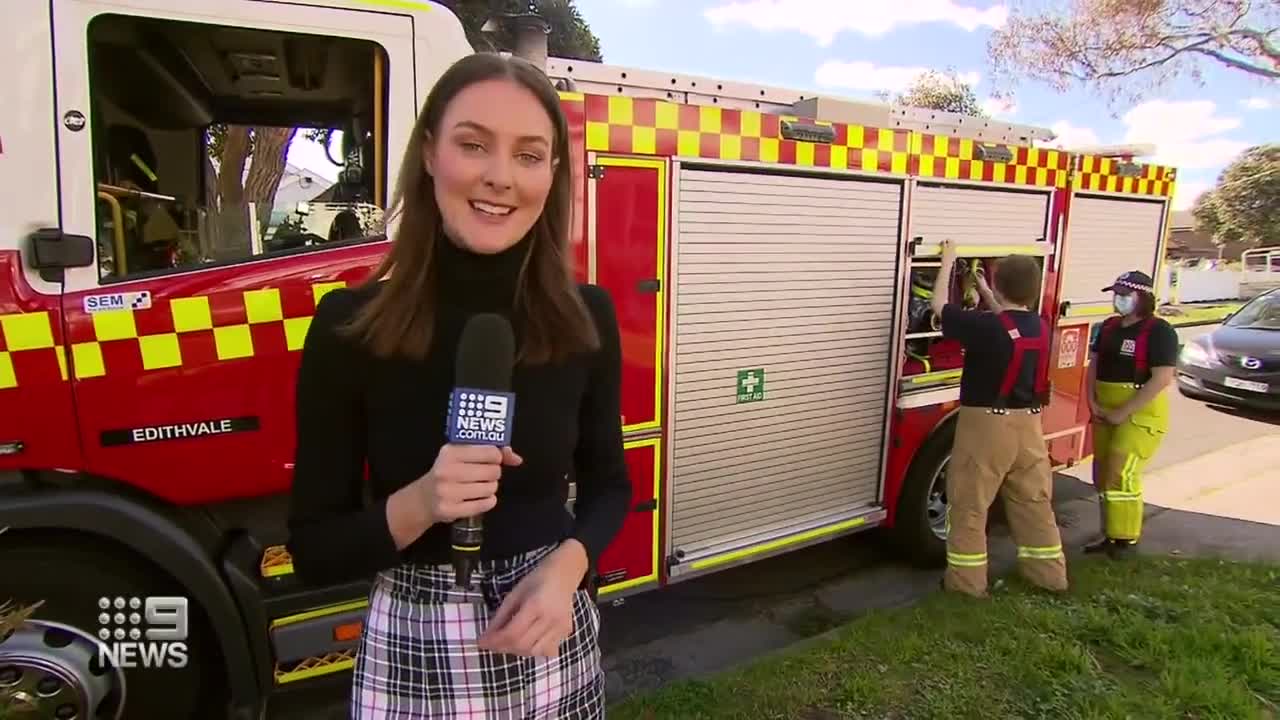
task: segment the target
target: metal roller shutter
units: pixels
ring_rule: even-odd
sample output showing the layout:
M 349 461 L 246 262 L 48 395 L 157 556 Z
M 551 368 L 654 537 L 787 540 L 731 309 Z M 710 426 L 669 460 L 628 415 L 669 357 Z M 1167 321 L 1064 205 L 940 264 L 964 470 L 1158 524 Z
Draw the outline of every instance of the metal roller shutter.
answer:
M 1045 241 L 1049 209 L 1049 193 L 1026 190 L 994 189 L 936 185 L 921 183 L 912 192 L 910 233 L 912 237 L 923 237 L 921 248 L 936 248 L 944 238 L 950 237 L 960 245 L 1025 245 Z
M 1069 212 L 1066 251 L 1064 256 L 1062 300 L 1071 302 L 1073 306 L 1110 303 L 1109 295 L 1099 289 L 1110 285 L 1121 272 L 1137 269 L 1151 275 L 1155 269 L 1159 242 L 1163 226 L 1164 202 L 1158 201 L 1077 195 L 1072 198 Z
M 901 184 L 685 168 L 679 175 L 673 330 L 675 345 L 672 445 L 672 549 L 690 560 L 848 519 L 877 502 L 891 365 L 895 289 L 897 285 Z M 753 402 L 738 402 L 739 372 L 747 382 L 763 369 L 764 398 Z

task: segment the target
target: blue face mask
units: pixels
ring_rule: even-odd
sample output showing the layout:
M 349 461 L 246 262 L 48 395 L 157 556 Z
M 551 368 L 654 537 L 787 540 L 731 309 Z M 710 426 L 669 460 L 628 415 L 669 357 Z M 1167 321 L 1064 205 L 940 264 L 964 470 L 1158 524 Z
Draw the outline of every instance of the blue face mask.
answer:
M 1137 296 L 1132 294 L 1126 295 L 1117 294 L 1114 298 L 1113 305 L 1116 311 L 1122 315 L 1128 315 L 1134 312 L 1137 306 Z

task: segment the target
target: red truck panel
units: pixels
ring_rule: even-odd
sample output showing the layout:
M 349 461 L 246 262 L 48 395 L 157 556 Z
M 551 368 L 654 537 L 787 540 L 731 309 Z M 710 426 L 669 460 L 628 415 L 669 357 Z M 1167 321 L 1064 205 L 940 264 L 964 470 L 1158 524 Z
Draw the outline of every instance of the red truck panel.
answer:
M 301 347 L 318 299 L 330 288 L 358 283 L 369 273 L 388 245 L 384 242 L 126 283 L 66 296 L 65 309 L 86 471 L 121 479 L 154 495 L 182 505 L 285 492 L 290 485 L 294 435 L 294 380 Z M 87 313 L 85 297 L 148 291 L 150 306 Z M 199 434 L 197 440 L 173 436 Z
M 614 592 L 657 581 L 659 552 L 657 544 L 661 481 L 661 442 L 656 438 L 627 442 L 625 451 L 633 489 L 631 509 L 620 533 L 602 554 L 598 565 L 602 593 Z
M 662 160 L 633 158 L 601 157 L 596 161 L 603 169 L 603 176 L 594 181 L 595 193 L 596 282 L 608 291 L 615 303 L 620 329 L 623 357 L 622 408 L 624 431 L 658 429 L 661 419 L 661 389 L 659 378 L 663 329 L 661 322 L 663 294 L 662 265 L 666 231 L 666 166 Z M 656 283 L 657 287 L 642 288 L 644 282 Z
M 36 469 L 77 468 L 80 464 L 80 444 L 75 432 L 75 414 L 71 385 L 68 379 L 67 350 L 57 298 L 38 295 L 26 282 L 19 254 L 14 251 L 0 251 L 0 444 L 21 443 L 21 451 L 10 454 L 0 453 L 0 469 Z

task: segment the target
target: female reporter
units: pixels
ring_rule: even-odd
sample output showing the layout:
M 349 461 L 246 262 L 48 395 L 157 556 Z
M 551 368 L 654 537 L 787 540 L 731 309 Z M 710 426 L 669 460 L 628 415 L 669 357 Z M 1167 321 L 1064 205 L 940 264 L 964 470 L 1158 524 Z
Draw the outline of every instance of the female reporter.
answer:
M 297 388 L 297 444 L 289 543 L 298 576 L 315 584 L 374 576 L 353 682 L 353 718 L 600 718 L 605 713 L 598 641 L 599 614 L 588 589 L 590 569 L 622 525 L 631 495 L 620 430 L 620 340 L 613 308 L 605 292 L 572 281 L 568 252 L 572 191 L 567 127 L 556 92 L 539 69 L 519 59 L 477 53 L 458 62 L 443 75 L 425 102 L 406 152 L 392 209 L 400 216 L 389 255 L 363 287 L 326 293 L 318 306 L 303 349 Z M 446 444 L 446 410 L 455 375 L 455 351 L 464 323 L 474 313 L 500 313 L 511 320 L 518 347 L 511 388 L 516 397 L 511 448 Z M 471 592 L 455 587 L 450 560 L 450 522 L 484 512 L 483 545 Z M 566 508 L 569 478 L 576 480 L 577 496 L 573 515 Z M 365 466 L 373 502 L 361 502 Z
M 1117 314 L 1103 322 L 1090 350 L 1092 358 L 1087 372 L 1094 448 L 1094 480 L 1100 508 L 1101 538 L 1084 546 L 1085 553 L 1106 552 L 1113 556 L 1132 550 L 1140 538 L 1143 514 L 1141 474 L 1168 432 L 1169 407 L 1166 389 L 1173 381 L 1179 342 L 1176 330 L 1166 321 L 1156 316 L 1152 278 L 1139 270 L 1123 273 L 1106 291 L 1113 292 L 1113 305 Z

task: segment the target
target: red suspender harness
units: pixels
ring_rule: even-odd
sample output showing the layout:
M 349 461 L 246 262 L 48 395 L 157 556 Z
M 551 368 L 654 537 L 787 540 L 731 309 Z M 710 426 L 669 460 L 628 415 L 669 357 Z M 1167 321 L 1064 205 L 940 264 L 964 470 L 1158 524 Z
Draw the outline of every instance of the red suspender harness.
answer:
M 1154 323 L 1154 318 L 1148 317 L 1141 321 L 1138 334 L 1135 342 L 1134 359 L 1134 371 L 1133 384 L 1140 387 L 1150 379 L 1148 364 L 1148 348 L 1150 331 Z M 1113 316 L 1104 321 L 1098 344 L 1099 351 L 1105 347 L 1103 340 L 1120 326 L 1120 317 Z
M 1013 345 L 1012 356 L 1005 372 L 994 408 L 998 412 L 1004 411 L 1009 397 L 1020 375 L 1024 356 L 1027 351 L 1036 351 L 1038 355 L 1038 366 L 1035 378 L 1035 401 L 1039 407 L 1032 408 L 1034 412 L 1039 412 L 1048 402 L 1049 342 L 1050 332 L 1046 322 L 1040 317 L 1040 333 L 1038 337 L 1032 338 L 1023 337 L 1008 312 L 1001 312 L 998 316 Z

